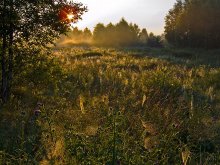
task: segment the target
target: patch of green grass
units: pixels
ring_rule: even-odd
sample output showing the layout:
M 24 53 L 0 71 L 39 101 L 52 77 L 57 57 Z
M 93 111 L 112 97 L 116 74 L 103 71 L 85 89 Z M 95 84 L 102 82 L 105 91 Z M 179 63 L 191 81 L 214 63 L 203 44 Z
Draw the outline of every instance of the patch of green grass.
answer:
M 217 55 L 210 57 L 203 52 L 200 59 L 197 51 L 142 48 L 132 48 L 123 49 L 87 47 L 88 48 L 68 48 L 54 49 L 53 53 L 49 58 L 42 55 L 33 63 L 29 63 L 20 69 L 20 74 L 16 78 L 12 101 L 8 105 L 2 106 L 0 125 L 1 129 L 0 156 L 0 162 L 31 163 L 36 162 L 58 164 L 175 164 L 181 164 L 187 159 L 187 164 L 197 164 L 203 162 L 207 164 L 216 164 L 220 161 L 219 154 L 219 111 L 219 66 L 214 63 L 206 64 L 204 59 L 218 59 Z M 30 124 L 30 120 L 34 116 L 33 111 L 39 102 L 43 104 L 39 107 L 41 114 L 34 119 L 34 123 Z

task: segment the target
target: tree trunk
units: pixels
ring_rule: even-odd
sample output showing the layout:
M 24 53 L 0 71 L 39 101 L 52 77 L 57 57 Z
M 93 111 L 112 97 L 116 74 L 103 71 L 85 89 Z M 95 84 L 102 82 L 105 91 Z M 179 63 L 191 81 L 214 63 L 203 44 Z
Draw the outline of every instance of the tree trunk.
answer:
M 7 100 L 7 80 L 6 65 L 6 58 L 7 42 L 7 37 L 6 33 L 5 20 L 5 14 L 4 16 L 6 5 L 4 0 L 3 16 L 2 20 L 3 22 L 3 32 L 2 39 L 3 37 L 2 44 L 2 49 L 1 62 L 2 76 L 1 93 L 2 101 L 4 104 Z
M 6 51 L 7 45 L 6 40 L 7 42 L 6 37 L 6 36 L 4 33 L 3 37 L 2 50 L 1 64 L 2 66 L 2 82 L 1 91 L 1 95 L 3 103 L 5 103 L 7 100 L 7 81 L 6 66 Z
M 9 60 L 8 63 L 9 61 L 8 72 L 8 78 L 7 83 L 8 81 L 7 86 L 7 99 L 11 98 L 10 97 L 11 92 L 12 80 L 13 75 L 12 77 L 13 69 L 13 29 L 10 33 L 9 40 L 9 51 L 8 49 L 9 57 L 8 55 Z
M 13 27 L 13 20 L 12 16 L 13 10 L 13 1 L 11 0 L 10 3 L 10 26 L 9 39 L 9 43 L 8 58 L 8 78 L 7 83 L 8 81 L 7 86 L 7 99 L 11 98 L 10 97 L 11 91 L 12 81 L 13 62 L 13 36 L 14 32 Z

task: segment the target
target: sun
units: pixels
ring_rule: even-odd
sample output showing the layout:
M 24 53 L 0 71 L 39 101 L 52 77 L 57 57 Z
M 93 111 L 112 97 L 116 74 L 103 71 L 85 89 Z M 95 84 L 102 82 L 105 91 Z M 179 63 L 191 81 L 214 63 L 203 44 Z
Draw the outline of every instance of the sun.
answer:
M 72 23 L 73 21 L 73 23 L 77 22 L 78 18 L 77 11 L 75 7 L 69 6 L 68 5 L 63 7 L 62 7 L 59 12 L 59 19 L 63 22 L 68 23 Z
M 67 14 L 67 18 L 68 20 L 72 20 L 74 17 L 74 15 L 72 14 Z

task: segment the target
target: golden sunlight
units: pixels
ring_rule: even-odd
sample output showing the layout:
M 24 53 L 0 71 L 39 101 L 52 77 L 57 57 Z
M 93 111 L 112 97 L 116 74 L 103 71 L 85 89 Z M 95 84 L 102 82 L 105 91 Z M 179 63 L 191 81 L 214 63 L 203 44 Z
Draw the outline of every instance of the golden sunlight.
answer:
M 75 17 L 74 16 L 73 14 L 67 14 L 67 19 L 71 20 Z
M 76 14 L 75 16 L 76 10 L 74 7 L 68 6 L 64 6 L 64 7 L 60 9 L 59 16 L 60 20 L 66 23 L 76 23 L 78 19 L 77 16 Z

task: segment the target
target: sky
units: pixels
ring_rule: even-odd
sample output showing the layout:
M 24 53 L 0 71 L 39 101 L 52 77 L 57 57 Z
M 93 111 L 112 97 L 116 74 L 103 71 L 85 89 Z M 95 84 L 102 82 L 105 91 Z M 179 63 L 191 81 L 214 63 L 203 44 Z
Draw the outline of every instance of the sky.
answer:
M 80 30 L 88 26 L 92 31 L 96 24 L 102 22 L 100 23 L 108 24 L 109 22 L 116 23 L 123 17 L 130 23 L 130 22 L 138 24 L 140 28 L 147 28 L 148 32 L 152 32 L 155 34 L 162 34 L 164 30 L 164 19 L 167 13 L 172 7 L 176 0 L 77 0 L 77 2 L 81 2 L 88 7 L 88 12 L 83 15 L 83 19 L 73 26 L 77 26 Z

